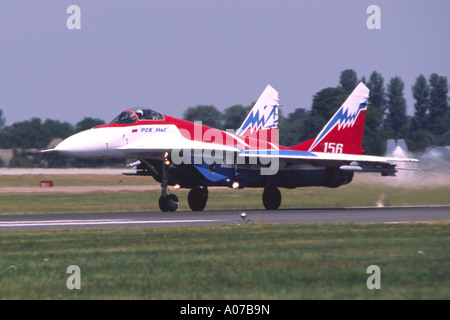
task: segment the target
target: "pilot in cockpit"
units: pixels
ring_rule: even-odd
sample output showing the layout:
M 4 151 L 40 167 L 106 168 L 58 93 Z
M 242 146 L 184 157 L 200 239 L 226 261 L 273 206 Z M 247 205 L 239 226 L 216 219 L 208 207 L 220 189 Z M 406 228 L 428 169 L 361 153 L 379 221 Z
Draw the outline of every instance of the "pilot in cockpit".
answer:
M 143 110 L 139 109 L 135 111 L 135 113 L 140 121 L 141 120 L 144 118 L 144 114 Z
M 138 108 L 134 109 L 129 109 L 125 111 L 124 111 L 120 114 L 113 120 L 111 122 L 119 124 L 132 124 L 137 122 L 137 120 L 163 120 L 164 118 L 161 114 L 150 109 L 146 108 Z

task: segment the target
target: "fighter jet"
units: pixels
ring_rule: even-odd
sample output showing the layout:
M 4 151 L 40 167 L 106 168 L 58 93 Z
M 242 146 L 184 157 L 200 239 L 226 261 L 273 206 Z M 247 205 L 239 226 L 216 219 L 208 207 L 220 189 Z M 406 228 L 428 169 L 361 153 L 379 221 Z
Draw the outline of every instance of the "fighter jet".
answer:
M 123 171 L 125 175 L 151 176 L 162 185 L 159 206 L 162 211 L 176 211 L 179 206 L 179 199 L 168 187 L 191 189 L 187 199 L 191 210 L 202 211 L 206 206 L 208 198 L 208 187 L 223 186 L 234 188 L 263 188 L 262 201 L 266 209 L 273 210 L 280 208 L 282 197 L 279 188 L 290 188 L 320 186 L 334 188 L 351 183 L 355 172 L 375 172 L 385 176 L 393 176 L 397 171 L 397 162 L 415 162 L 417 159 L 410 159 L 364 155 L 362 144 L 366 112 L 369 102 L 369 89 L 360 82 L 315 138 L 290 147 L 278 145 L 278 92 L 268 84 L 239 129 L 220 130 L 203 125 L 200 121 L 191 122 L 175 118 L 144 107 L 131 108 L 122 112 L 109 123 L 76 134 L 66 139 L 53 149 L 43 151 L 78 158 L 94 158 L 135 159 L 129 165 L 131 169 Z

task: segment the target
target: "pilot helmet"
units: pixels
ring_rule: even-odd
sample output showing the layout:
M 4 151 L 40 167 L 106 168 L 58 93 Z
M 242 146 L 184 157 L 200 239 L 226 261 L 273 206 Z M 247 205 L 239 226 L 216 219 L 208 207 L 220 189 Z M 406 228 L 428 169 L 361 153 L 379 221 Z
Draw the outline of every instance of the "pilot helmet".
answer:
M 144 114 L 143 110 L 139 109 L 135 111 L 135 112 L 139 119 L 142 119 L 144 115 Z

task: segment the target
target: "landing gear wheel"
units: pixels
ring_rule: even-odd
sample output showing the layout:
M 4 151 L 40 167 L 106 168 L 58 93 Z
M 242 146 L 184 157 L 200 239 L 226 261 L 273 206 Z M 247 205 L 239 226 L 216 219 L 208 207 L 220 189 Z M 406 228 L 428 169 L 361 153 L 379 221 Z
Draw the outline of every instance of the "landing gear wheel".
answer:
M 170 211 L 173 212 L 177 210 L 179 206 L 179 201 L 177 196 L 173 194 L 168 194 L 168 174 L 170 167 L 169 153 L 165 152 L 163 160 L 161 163 L 161 179 L 162 177 L 161 186 L 161 195 L 158 202 L 160 207 L 161 211 L 166 212 Z
M 191 190 L 188 195 L 188 203 L 190 208 L 194 211 L 203 211 L 206 205 L 208 197 L 208 190 L 205 188 L 201 188 L 197 187 L 192 189 Z
M 281 194 L 278 188 L 273 186 L 271 186 L 265 188 L 262 195 L 262 199 L 264 207 L 268 210 L 277 210 L 281 204 L 281 198 L 282 200 Z
M 165 197 L 161 196 L 159 199 L 159 204 L 160 210 L 164 212 L 169 212 L 167 211 L 173 212 L 177 210 L 179 206 L 179 201 L 177 196 L 173 194 L 170 194 Z

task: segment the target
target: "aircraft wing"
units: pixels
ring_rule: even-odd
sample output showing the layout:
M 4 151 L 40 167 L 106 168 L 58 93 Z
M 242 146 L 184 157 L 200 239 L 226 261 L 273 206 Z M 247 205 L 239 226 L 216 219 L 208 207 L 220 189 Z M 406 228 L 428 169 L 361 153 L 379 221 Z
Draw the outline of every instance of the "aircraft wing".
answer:
M 335 166 L 344 171 L 367 172 L 377 172 L 383 175 L 395 175 L 396 169 L 403 169 L 407 170 L 410 168 L 396 168 L 396 162 L 417 162 L 417 159 L 402 158 L 365 155 L 360 155 L 337 153 L 330 153 L 303 151 L 291 150 L 248 150 L 239 154 L 240 157 L 244 157 L 253 158 L 251 157 L 278 159 L 279 160 L 283 159 L 287 160 L 293 164 L 297 163 L 306 162 L 318 166 Z

